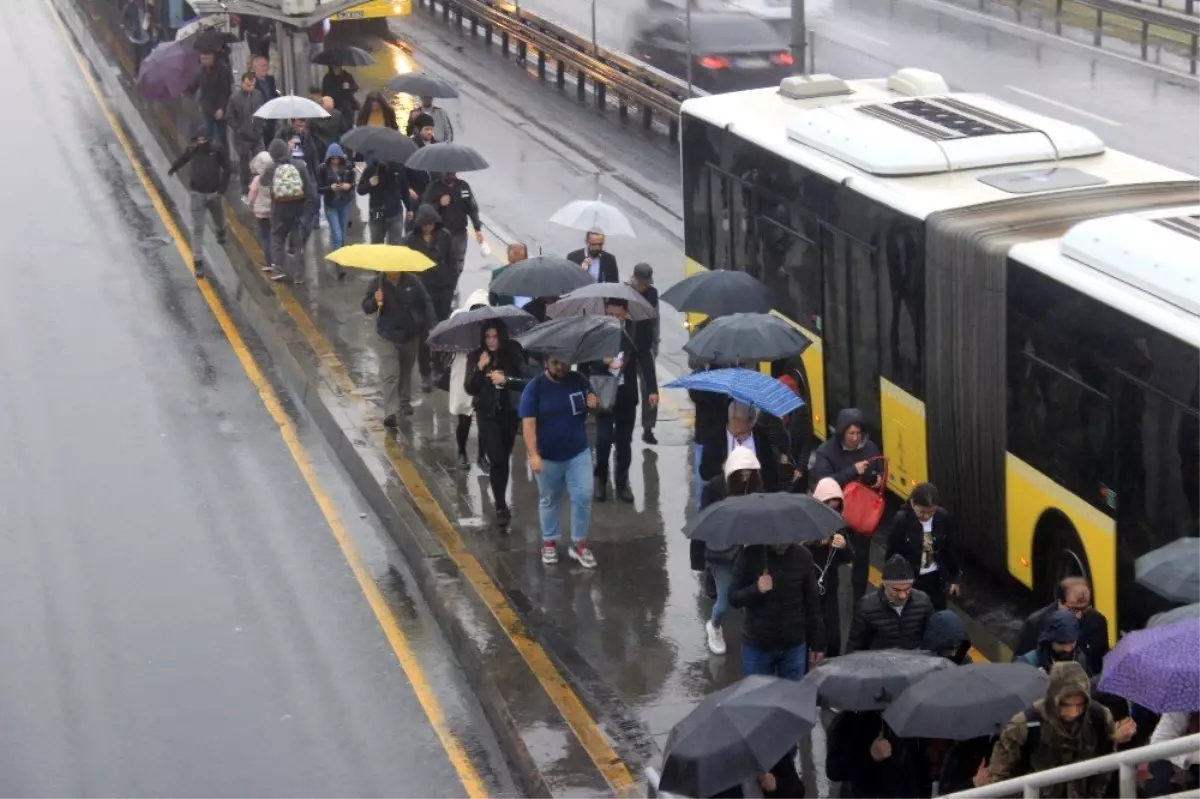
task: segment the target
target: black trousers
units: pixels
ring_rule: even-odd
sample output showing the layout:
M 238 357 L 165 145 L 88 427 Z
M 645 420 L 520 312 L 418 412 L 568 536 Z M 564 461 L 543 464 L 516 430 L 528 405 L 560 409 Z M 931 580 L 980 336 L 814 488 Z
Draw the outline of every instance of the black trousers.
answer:
M 838 565 L 830 566 L 826 572 L 824 580 L 824 592 L 819 598 L 827 645 L 825 652 L 825 657 L 835 657 L 840 655 L 842 636 L 840 616 L 839 585 Z
M 853 552 L 853 563 L 851 569 L 852 606 L 855 607 L 866 592 L 869 580 L 870 556 L 872 537 L 848 531 L 847 532 Z
M 494 507 L 498 510 L 507 507 L 506 493 L 509 478 L 511 454 L 514 446 L 517 432 L 517 419 L 514 413 L 507 413 L 494 417 L 477 415 L 478 441 L 482 453 L 488 460 L 490 465 L 489 478 L 493 496 Z
M 465 456 L 468 442 L 470 429 L 473 416 L 457 414 L 456 437 L 457 448 L 459 454 Z
M 433 291 L 429 292 L 437 319 L 431 322 L 430 329 L 439 322 L 449 318 L 454 294 L 454 289 Z M 431 351 L 425 342 L 426 338 L 422 337 L 418 359 L 418 367 L 420 375 L 424 379 L 430 378 L 432 373 L 431 358 Z
M 594 475 L 598 478 L 607 480 L 609 472 L 610 451 L 616 447 L 615 481 L 618 486 L 627 485 L 632 458 L 632 439 L 637 417 L 638 399 L 636 388 L 631 392 L 626 391 L 623 385 L 620 390 L 612 413 L 599 414 L 597 418 Z
M 918 574 L 914 582 L 914 587 L 928 594 L 936 611 L 946 610 L 946 597 L 944 591 L 943 582 L 939 570 L 923 575 Z

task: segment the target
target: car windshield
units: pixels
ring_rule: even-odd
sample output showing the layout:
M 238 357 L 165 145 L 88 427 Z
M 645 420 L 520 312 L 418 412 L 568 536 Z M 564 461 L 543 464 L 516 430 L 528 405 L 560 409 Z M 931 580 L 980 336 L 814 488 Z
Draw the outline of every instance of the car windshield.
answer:
M 763 21 L 748 15 L 725 14 L 727 15 L 692 15 L 692 47 L 695 52 L 718 53 L 745 50 L 787 49 L 787 43 Z

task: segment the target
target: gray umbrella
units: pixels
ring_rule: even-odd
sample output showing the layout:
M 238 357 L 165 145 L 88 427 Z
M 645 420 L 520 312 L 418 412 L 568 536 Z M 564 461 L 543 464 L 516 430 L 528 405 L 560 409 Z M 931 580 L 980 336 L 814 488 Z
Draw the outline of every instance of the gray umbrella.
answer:
M 426 342 L 431 349 L 447 351 L 471 351 L 481 346 L 482 332 L 489 321 L 501 319 L 511 337 L 534 326 L 537 322 L 532 315 L 514 306 L 486 306 L 474 310 L 457 313 L 436 325 L 431 331 Z
M 738 313 L 712 320 L 684 346 L 684 351 L 704 362 L 724 364 L 770 361 L 799 355 L 811 344 L 810 340 L 789 323 L 774 315 L 755 313 Z
M 423 72 L 413 72 L 394 76 L 385 83 L 386 87 L 394 91 L 415 96 L 427 96 L 437 98 L 457 98 L 459 94 L 455 87 L 445 80 Z
M 803 682 L 813 684 L 817 690 L 819 703 L 824 707 L 857 712 L 883 710 L 909 687 L 933 672 L 948 668 L 958 668 L 947 658 L 926 653 L 903 650 L 877 650 L 856 652 L 825 660 L 804 677 Z
M 328 66 L 350 67 L 370 66 L 376 64 L 376 59 L 368 52 L 360 48 L 348 45 L 342 47 L 327 49 L 312 57 L 312 63 Z
M 1188 537 L 1175 540 L 1138 558 L 1135 562 L 1135 579 L 1137 583 L 1171 602 L 1189 603 L 1200 602 L 1200 538 Z
M 641 293 L 626 284 L 614 283 L 591 283 L 567 294 L 547 308 L 547 315 L 551 318 L 558 318 L 582 313 L 599 314 L 605 313 L 605 299 L 621 299 L 627 301 L 630 320 L 636 322 L 652 319 L 657 316 L 657 311 L 644 297 Z
M 897 736 L 905 738 L 929 738 L 961 741 L 999 733 L 1015 714 L 1027 709 L 1036 700 L 1045 696 L 1048 676 L 1035 666 L 1020 662 L 970 664 L 942 670 L 928 675 L 904 691 L 883 713 L 883 719 Z
M 344 134 L 339 141 L 341 145 L 351 151 L 383 161 L 396 164 L 404 164 L 418 149 L 413 139 L 387 127 L 372 125 L 362 125 Z
M 404 165 L 411 169 L 443 173 L 456 173 L 486 169 L 490 165 L 480 154 L 470 147 L 452 142 L 442 142 L 428 145 L 417 150 Z
M 715 270 L 700 273 L 684 279 L 664 292 L 660 299 L 682 312 L 701 313 L 710 316 L 724 316 L 736 313 L 768 313 L 772 308 L 769 289 L 760 281 L 744 272 L 725 270 Z
M 515 263 L 499 271 L 489 290 L 499 295 L 536 297 L 560 297 L 580 288 L 594 283 L 589 273 L 578 264 L 554 256 L 536 256 Z
M 712 549 L 725 549 L 740 545 L 799 543 L 819 540 L 830 536 L 845 527 L 845 521 L 838 512 L 806 494 L 786 493 L 754 493 L 746 495 L 733 496 L 711 505 L 699 514 L 687 534 L 691 539 L 703 541 Z
M 1155 627 L 1174 623 L 1180 621 L 1193 618 L 1200 617 L 1200 603 L 1193 603 L 1156 614 L 1150 618 L 1147 624 L 1147 628 Z
M 549 321 L 538 325 L 514 338 L 528 351 L 574 364 L 600 360 L 613 357 L 622 349 L 623 325 L 613 317 L 601 315 L 579 315 Z

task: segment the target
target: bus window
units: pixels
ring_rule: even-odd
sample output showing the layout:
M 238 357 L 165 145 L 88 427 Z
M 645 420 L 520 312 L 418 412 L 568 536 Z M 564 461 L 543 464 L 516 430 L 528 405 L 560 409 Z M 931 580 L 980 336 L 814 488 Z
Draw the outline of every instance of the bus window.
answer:
M 730 179 L 722 173 L 710 168 L 709 173 L 710 204 L 712 224 L 711 230 L 712 242 L 711 262 L 707 266 L 711 269 L 730 269 L 732 264 L 732 241 L 730 197 Z
M 757 220 L 758 248 L 762 266 L 761 279 L 768 287 L 779 311 L 818 336 L 822 333 L 821 304 L 822 300 L 820 252 L 810 239 L 784 227 L 772 220 L 760 215 Z
M 888 227 L 882 249 L 883 262 L 878 269 L 880 313 L 882 375 L 893 383 L 916 397 L 924 397 L 923 369 L 925 308 L 924 257 L 922 243 L 915 225 L 897 222 Z
M 837 408 L 858 407 L 878 433 L 880 415 L 878 339 L 878 291 L 874 265 L 874 253 L 870 248 L 838 231 L 825 227 L 821 231 L 824 299 L 824 327 L 823 344 L 825 355 L 826 393 L 831 415 Z

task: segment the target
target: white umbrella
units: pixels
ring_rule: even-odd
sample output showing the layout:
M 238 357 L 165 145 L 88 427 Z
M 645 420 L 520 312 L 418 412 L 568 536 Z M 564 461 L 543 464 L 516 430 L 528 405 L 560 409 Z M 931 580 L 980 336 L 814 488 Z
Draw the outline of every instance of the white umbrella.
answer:
M 262 105 L 253 115 L 258 118 L 283 120 L 288 119 L 324 118 L 331 116 L 319 104 L 310 99 L 293 95 L 286 95 L 271 100 Z
M 636 237 L 628 219 L 616 208 L 600 201 L 599 197 L 595 200 L 584 200 L 572 202 L 560 209 L 550 218 L 551 222 L 577 230 L 602 232 L 606 235 Z

